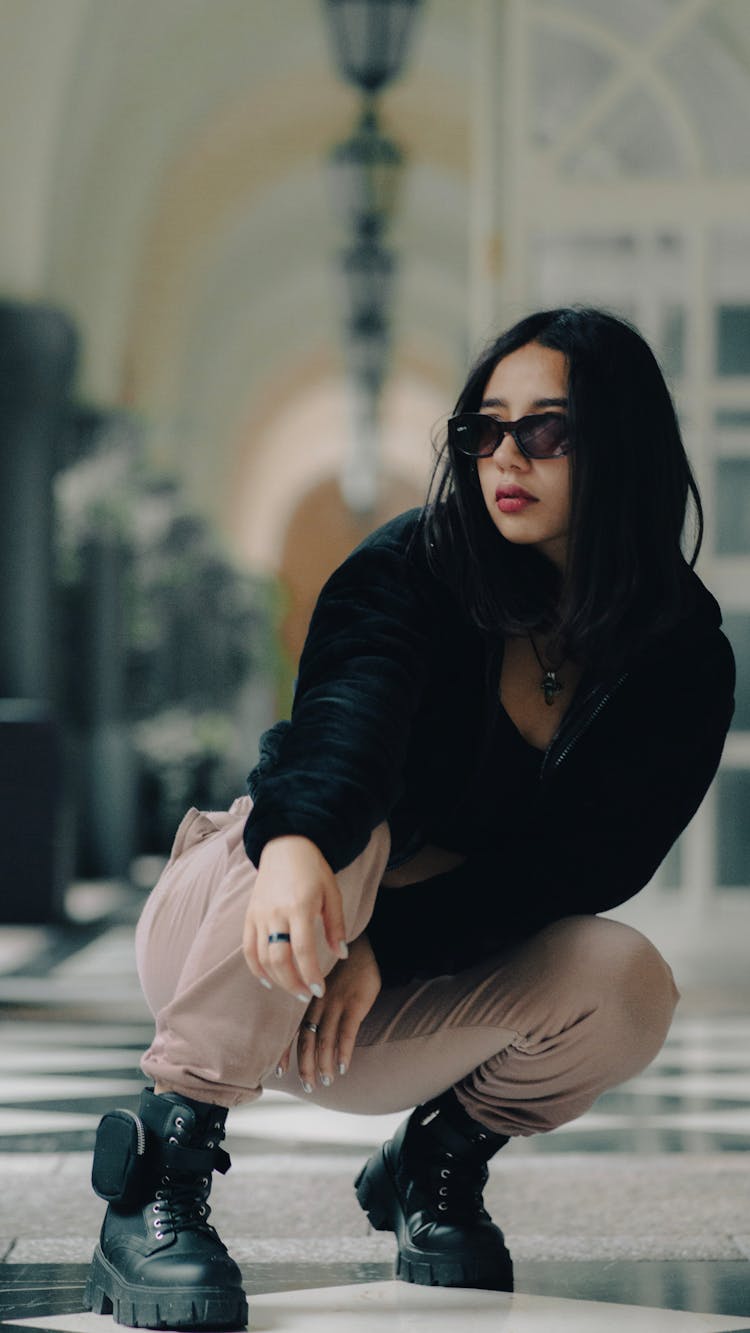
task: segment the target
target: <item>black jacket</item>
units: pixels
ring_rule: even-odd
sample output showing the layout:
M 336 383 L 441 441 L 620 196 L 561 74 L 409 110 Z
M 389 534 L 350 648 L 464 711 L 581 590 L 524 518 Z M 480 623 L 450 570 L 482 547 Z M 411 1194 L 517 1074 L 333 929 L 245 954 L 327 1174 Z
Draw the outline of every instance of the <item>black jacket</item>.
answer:
M 586 673 L 509 830 L 499 809 L 493 848 L 461 810 L 480 764 L 486 765 L 493 703 L 498 697 L 502 642 L 491 643 L 471 622 L 448 588 L 429 571 L 421 542 L 413 541 L 420 511 L 410 511 L 375 532 L 335 571 L 320 594 L 302 655 L 291 721 L 278 724 L 262 737 L 260 762 L 247 779 L 255 803 L 245 828 L 245 847 L 256 865 L 266 840 L 285 833 L 304 834 L 316 844 L 336 872 L 363 849 L 373 828 L 386 818 L 391 826 L 393 865 L 427 841 L 472 855 L 474 900 L 455 913 L 455 891 L 472 894 L 467 876 L 442 876 L 410 894 L 409 907 L 429 917 L 432 942 L 417 970 L 441 971 L 446 961 L 435 941 L 464 932 L 456 955 L 464 961 L 482 953 L 488 939 L 519 938 L 564 915 L 603 912 L 627 900 L 646 884 L 699 805 L 716 771 L 733 710 L 734 662 L 715 599 L 686 565 L 690 607 L 679 623 L 607 681 Z M 377 956 L 386 976 L 403 970 L 403 963 L 389 968 L 389 936 L 398 933 L 398 894 L 380 892 Z

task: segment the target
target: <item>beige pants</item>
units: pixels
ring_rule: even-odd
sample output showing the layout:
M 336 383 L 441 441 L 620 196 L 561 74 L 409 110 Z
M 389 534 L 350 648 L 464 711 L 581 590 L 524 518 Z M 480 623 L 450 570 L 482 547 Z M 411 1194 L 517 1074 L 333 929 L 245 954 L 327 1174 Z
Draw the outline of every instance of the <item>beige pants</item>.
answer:
M 306 1095 L 298 1079 L 294 1048 L 289 1073 L 279 1081 L 273 1072 L 299 1026 L 305 1006 L 278 988 L 268 991 L 249 972 L 240 949 L 249 882 L 242 833 L 251 802 L 243 796 L 225 813 L 188 812 L 178 831 L 170 861 L 147 902 L 136 930 L 137 959 L 143 990 L 156 1020 L 156 1037 L 140 1063 L 147 1077 L 197 1099 L 230 1106 L 259 1097 L 267 1085 L 333 1109 L 372 1114 L 406 1109 L 452 1086 L 467 1111 L 491 1130 L 512 1136 L 548 1131 L 583 1114 L 603 1091 L 633 1076 L 649 1064 L 664 1043 L 678 997 L 670 969 L 651 943 L 631 927 L 593 916 L 568 917 L 549 926 L 530 939 L 459 973 L 383 989 L 362 1026 L 348 1073 Z M 366 929 L 389 852 L 386 825 L 376 828 L 365 851 L 339 874 L 348 941 Z M 329 972 L 337 960 L 326 946 L 323 970 Z

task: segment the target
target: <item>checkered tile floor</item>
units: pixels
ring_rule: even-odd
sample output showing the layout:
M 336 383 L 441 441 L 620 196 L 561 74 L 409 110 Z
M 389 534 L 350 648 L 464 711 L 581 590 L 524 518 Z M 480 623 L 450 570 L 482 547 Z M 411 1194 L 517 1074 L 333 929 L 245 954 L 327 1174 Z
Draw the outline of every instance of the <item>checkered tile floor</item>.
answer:
M 586 1116 L 553 1134 L 515 1142 L 494 1161 L 485 1200 L 506 1231 L 520 1279 L 526 1270 L 531 1295 L 511 1298 L 514 1331 L 548 1329 L 557 1297 L 569 1318 L 576 1298 L 586 1297 L 574 1320 L 579 1328 L 750 1329 L 750 1016 L 678 1017 L 665 1049 L 647 1072 L 602 1098 Z M 131 896 L 89 886 L 79 899 L 79 921 L 69 928 L 0 928 L 0 1141 L 5 1183 L 0 1239 L 0 1309 L 6 1320 L 31 1315 L 42 1284 L 51 1294 L 41 1327 L 106 1328 L 101 1317 L 87 1316 L 88 1323 L 50 1322 L 56 1308 L 64 1321 L 75 1308 L 103 1207 L 89 1188 L 90 1150 L 99 1116 L 113 1105 L 135 1107 L 143 1082 L 137 1060 L 150 1039 L 151 1024 L 134 975 L 132 926 L 138 903 Z M 214 1217 L 237 1260 L 247 1267 L 248 1291 L 288 1292 L 297 1277 L 298 1296 L 286 1298 L 284 1329 L 320 1328 L 305 1295 L 327 1282 L 331 1290 L 356 1293 L 358 1316 L 346 1329 L 380 1328 L 398 1310 L 404 1329 L 421 1327 L 419 1310 L 435 1329 L 446 1308 L 430 1291 L 416 1297 L 390 1282 L 394 1238 L 369 1232 L 350 1187 L 360 1161 L 400 1122 L 401 1116 L 363 1117 L 336 1114 L 277 1093 L 230 1114 L 227 1145 L 235 1163 L 227 1178 L 215 1182 Z M 642 1322 L 648 1306 L 746 1316 L 732 1322 L 666 1324 L 650 1313 L 650 1323 L 613 1323 L 615 1304 L 608 1307 L 608 1322 L 596 1323 L 596 1300 L 637 1305 Z M 487 1301 L 465 1292 L 465 1314 L 481 1329 Z

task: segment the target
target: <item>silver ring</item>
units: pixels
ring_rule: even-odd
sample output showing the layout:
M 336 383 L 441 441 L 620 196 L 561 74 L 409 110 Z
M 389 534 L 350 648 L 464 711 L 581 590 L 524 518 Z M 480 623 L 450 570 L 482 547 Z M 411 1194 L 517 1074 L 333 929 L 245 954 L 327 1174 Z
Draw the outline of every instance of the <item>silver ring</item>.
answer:
M 303 1028 L 312 1033 L 317 1033 L 319 1030 L 319 1025 L 313 1022 L 309 1021 L 304 1021 L 302 1025 Z
M 268 944 L 279 942 L 289 943 L 291 938 L 289 933 L 283 932 L 275 932 L 268 935 Z

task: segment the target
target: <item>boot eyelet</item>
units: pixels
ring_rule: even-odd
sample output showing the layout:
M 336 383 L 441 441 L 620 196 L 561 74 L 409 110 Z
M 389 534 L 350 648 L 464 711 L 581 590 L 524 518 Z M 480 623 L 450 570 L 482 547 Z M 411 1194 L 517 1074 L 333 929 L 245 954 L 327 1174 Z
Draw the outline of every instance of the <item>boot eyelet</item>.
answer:
M 451 1172 L 449 1168 L 444 1168 L 440 1170 L 440 1175 L 442 1179 L 446 1179 L 450 1177 Z
M 201 1180 L 201 1182 L 202 1186 L 207 1187 L 208 1187 L 209 1183 L 209 1178 L 205 1177 L 204 1176 Z
M 212 1140 L 208 1140 L 206 1146 L 208 1149 L 212 1149 L 216 1146 Z
M 153 1213 L 157 1213 L 161 1210 L 161 1206 L 158 1202 L 153 1205 L 152 1210 Z
M 446 1196 L 448 1192 L 447 1186 L 441 1186 L 438 1192 L 440 1196 Z
M 171 1145 L 179 1145 L 179 1140 L 174 1136 L 170 1136 L 167 1142 Z
M 156 1200 L 162 1200 L 164 1197 L 164 1191 L 160 1189 L 156 1191 L 155 1196 Z
M 487 1138 L 487 1134 L 480 1132 L 477 1137 L 479 1141 L 484 1142 Z
M 199 1216 L 204 1217 L 206 1216 L 207 1210 L 206 1206 L 201 1204 L 201 1206 L 197 1209 Z
M 448 1203 L 441 1201 L 438 1205 L 439 1211 L 447 1211 L 448 1207 Z
M 156 1239 L 160 1241 L 163 1239 L 163 1234 L 160 1230 L 155 1233 Z
M 221 1122 L 216 1122 L 213 1127 L 216 1131 L 221 1130 L 222 1127 Z

